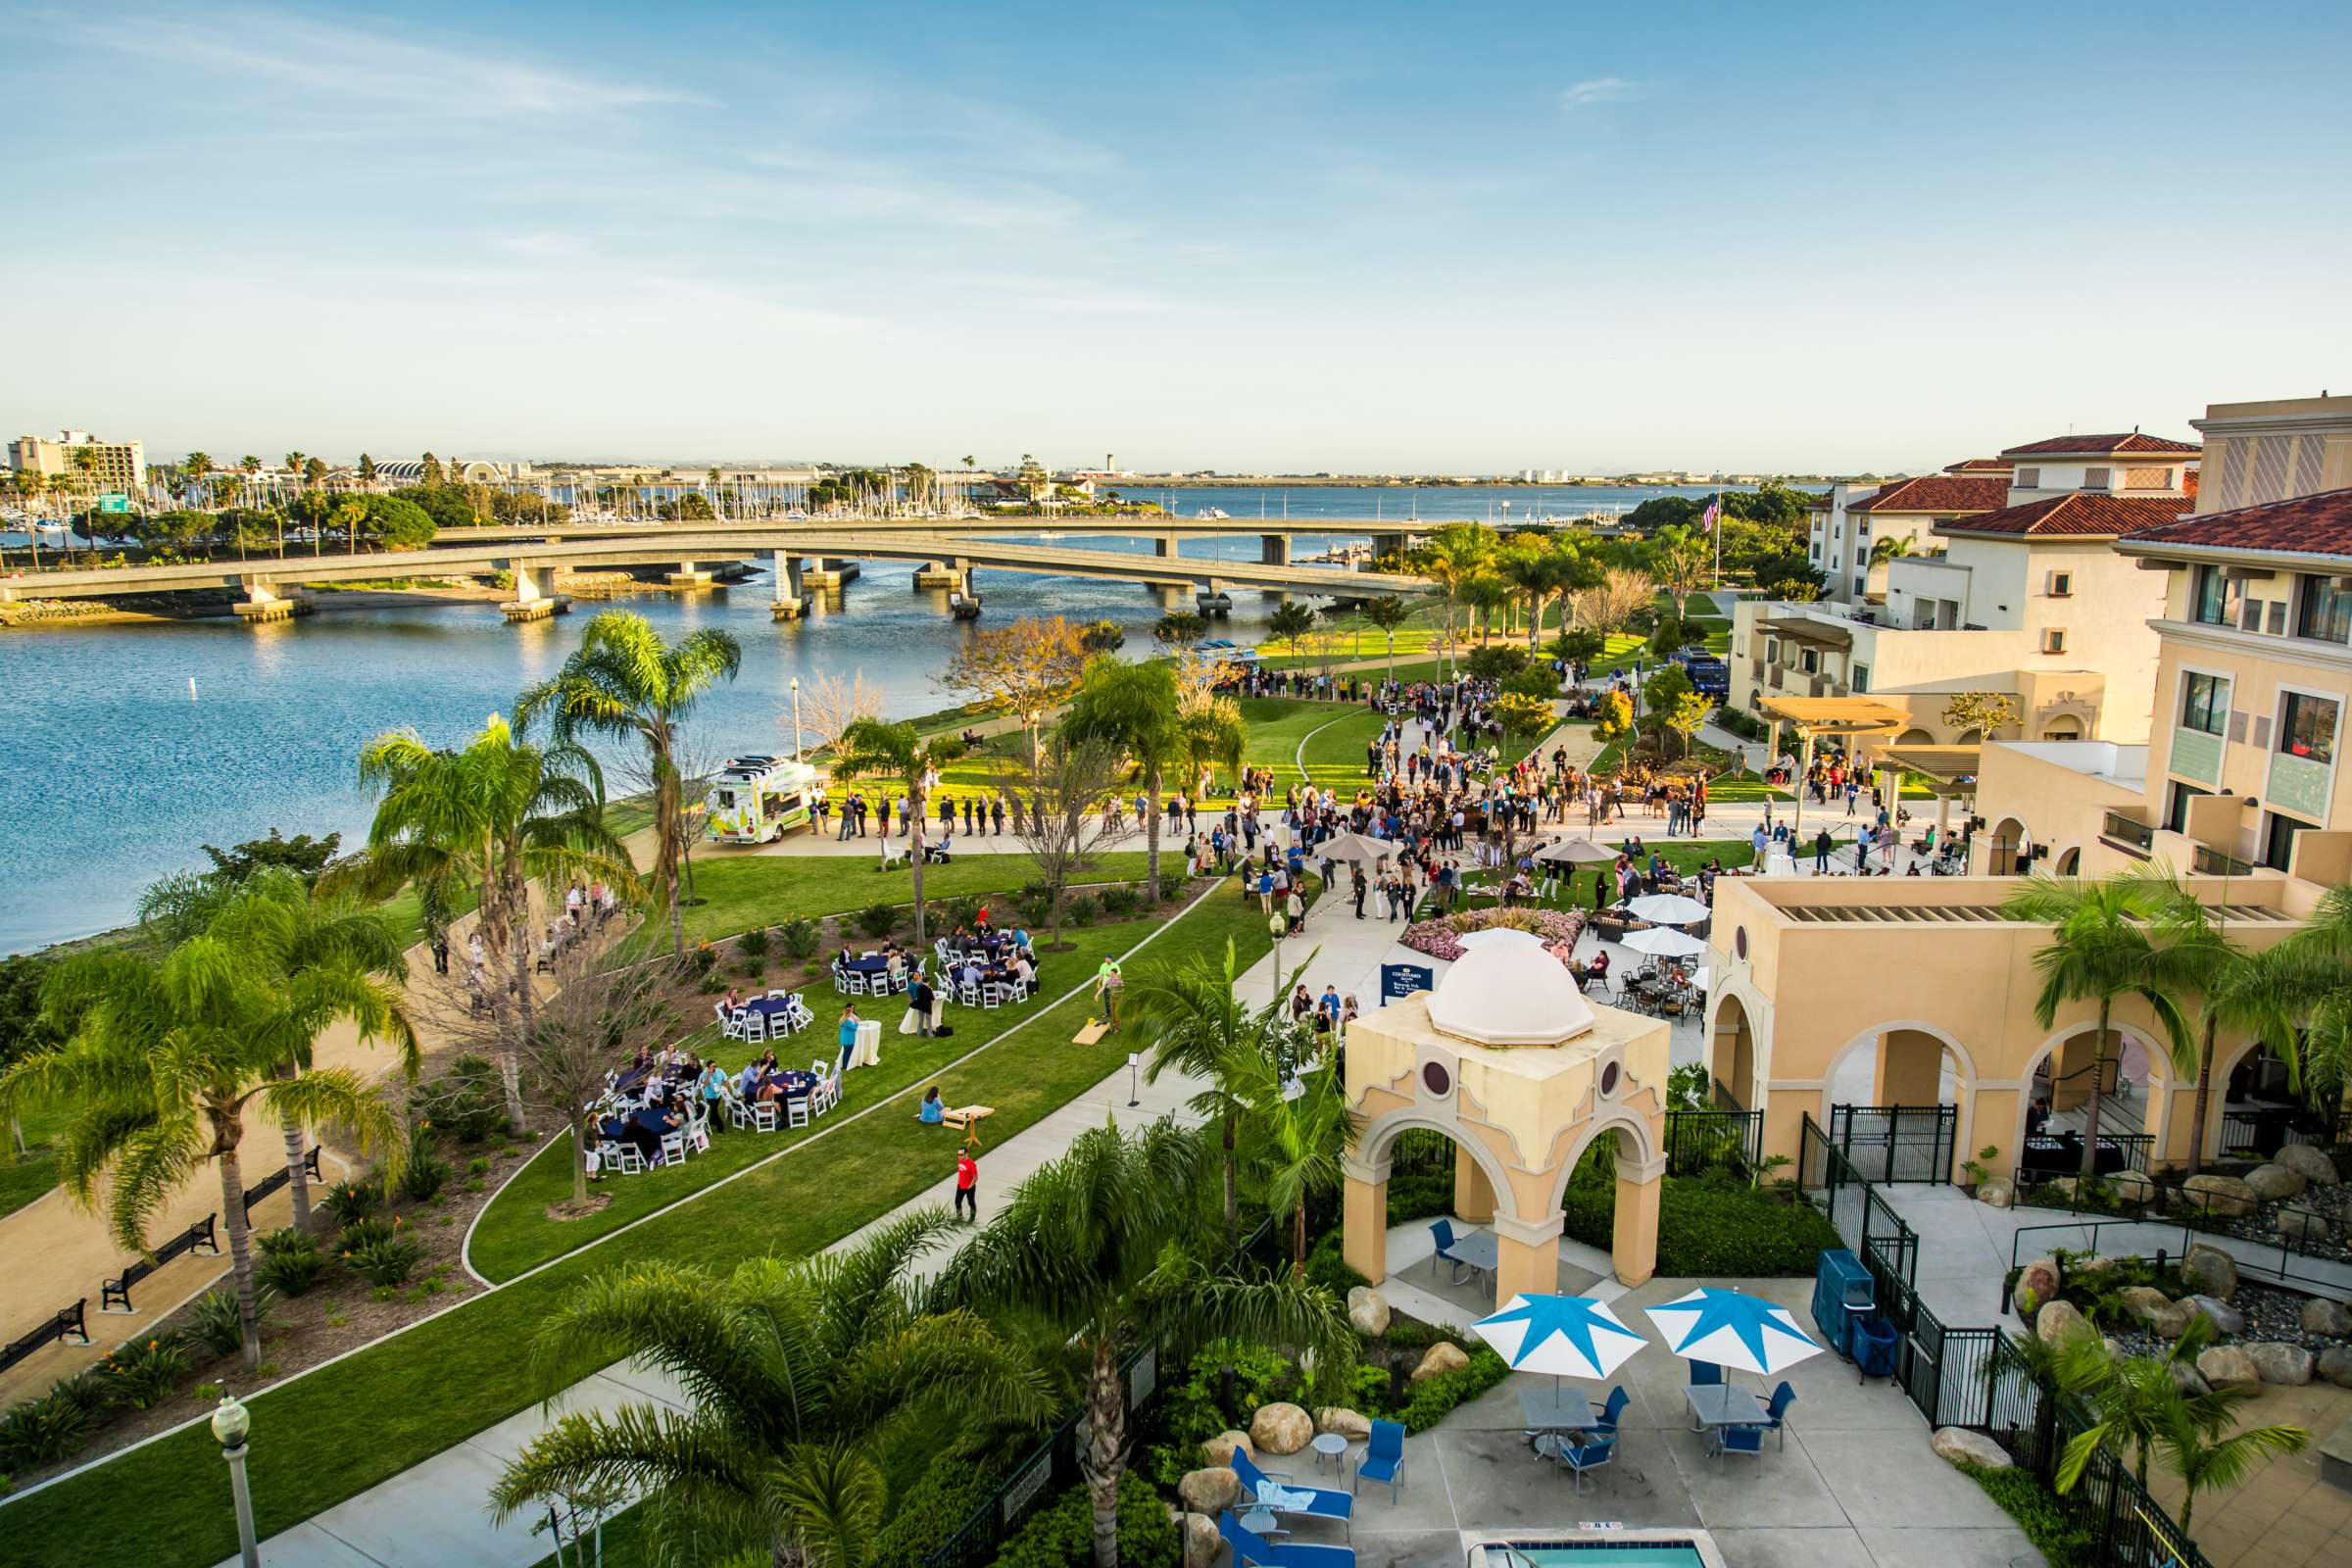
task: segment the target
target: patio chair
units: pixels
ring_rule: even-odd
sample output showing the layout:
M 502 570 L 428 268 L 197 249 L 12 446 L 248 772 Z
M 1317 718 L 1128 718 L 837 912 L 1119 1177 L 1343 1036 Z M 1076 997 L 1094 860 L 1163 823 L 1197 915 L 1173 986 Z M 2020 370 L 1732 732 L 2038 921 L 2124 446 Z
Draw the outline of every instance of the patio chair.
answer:
M 1796 1394 L 1790 1384 L 1784 1380 L 1776 1388 L 1766 1407 L 1767 1429 L 1779 1434 L 1781 1446 L 1785 1450 L 1786 1441 L 1786 1413 L 1788 1407 L 1796 1401 Z
M 626 1174 L 641 1174 L 647 1169 L 642 1152 L 635 1145 L 625 1142 L 607 1142 L 600 1149 L 600 1161 L 609 1164 Z
M 1219 1534 L 1231 1550 L 1233 1568 L 1354 1568 L 1356 1557 L 1351 1546 L 1294 1543 L 1272 1544 L 1249 1529 L 1235 1512 L 1228 1510 L 1218 1517 Z
M 767 1021 L 764 1013 L 758 1009 L 746 1008 L 742 1014 L 739 1038 L 748 1044 L 763 1044 L 767 1037 Z
M 1432 1262 L 1433 1278 L 1440 1260 L 1452 1264 L 1454 1282 L 1459 1283 L 1461 1269 L 1467 1265 L 1453 1250 L 1457 1241 L 1450 1219 L 1439 1218 L 1431 1223 L 1430 1228 L 1435 1244 Z
M 778 1125 L 776 1104 L 771 1101 L 761 1101 L 753 1103 L 751 1109 L 755 1127 L 760 1133 L 771 1133 L 777 1130 Z
M 1690 1362 L 1690 1387 L 1720 1386 L 1724 1381 L 1723 1369 L 1720 1364 L 1694 1359 Z
M 1365 1452 L 1356 1465 L 1356 1485 L 1366 1480 L 1383 1483 L 1390 1488 L 1394 1505 L 1397 1486 L 1401 1483 L 1404 1462 L 1403 1442 L 1405 1433 L 1401 1423 L 1376 1419 L 1372 1423 Z
M 1285 1473 L 1262 1471 L 1249 1454 L 1236 1447 L 1229 1464 L 1240 1479 L 1247 1495 L 1258 1505 L 1278 1516 L 1296 1515 L 1340 1521 L 1345 1528 L 1350 1524 L 1353 1498 L 1349 1493 L 1302 1485 Z
M 666 1165 L 681 1165 L 687 1157 L 685 1134 L 681 1131 L 672 1131 L 662 1135 L 661 1142 L 662 1162 Z
M 752 1105 L 731 1094 L 727 1102 L 731 1124 L 739 1130 L 749 1127 L 752 1123 Z
M 986 1009 L 995 1009 L 1001 1006 L 1004 997 L 1004 987 L 994 981 L 983 983 L 981 990 L 981 1005 Z
M 742 1037 L 743 1020 L 739 1015 L 730 1012 L 723 1002 L 714 1002 L 713 1006 L 715 1017 L 723 1038 L 738 1039 Z
M 1725 1453 L 1739 1453 L 1760 1456 L 1765 1430 L 1762 1426 L 1742 1425 L 1716 1428 L 1713 1437 L 1712 1452 L 1719 1456 Z
M 1570 1470 L 1580 1492 L 1584 1476 L 1590 1471 L 1604 1467 L 1613 1461 L 1617 1439 L 1613 1436 L 1581 1445 L 1567 1443 L 1555 1435 L 1547 1434 L 1538 1440 L 1538 1452 Z
M 1618 1429 L 1622 1412 L 1630 1403 L 1630 1397 L 1622 1387 L 1612 1387 L 1603 1410 L 1594 1429 L 1604 1433 L 1614 1434 Z
M 787 1126 L 794 1128 L 806 1127 L 810 1121 L 810 1101 L 814 1094 L 812 1090 L 810 1094 L 787 1097 L 784 1102 Z

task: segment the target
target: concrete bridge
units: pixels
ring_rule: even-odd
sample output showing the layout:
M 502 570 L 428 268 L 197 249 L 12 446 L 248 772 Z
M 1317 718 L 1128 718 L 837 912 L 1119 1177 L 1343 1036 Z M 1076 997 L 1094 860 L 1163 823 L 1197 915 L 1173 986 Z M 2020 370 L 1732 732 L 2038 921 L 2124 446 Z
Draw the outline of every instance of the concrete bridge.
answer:
M 1265 523 L 1217 530 L 1265 533 L 1260 562 L 1241 562 L 1180 556 L 1177 543 L 1192 529 L 1165 519 L 1135 532 L 1154 539 L 1152 555 L 1004 541 L 992 534 L 1036 532 L 1036 518 L 1017 528 L 984 519 L 945 527 L 937 520 L 889 519 L 833 526 L 802 522 L 632 525 L 593 528 L 536 526 L 451 530 L 420 551 L 189 564 L 155 564 L 56 572 L 0 580 L 0 601 L 105 597 L 231 587 L 245 595 L 237 612 L 250 620 L 280 619 L 298 612 L 297 585 L 411 574 L 512 573 L 516 597 L 504 607 L 510 620 L 537 619 L 565 608 L 554 585 L 558 571 L 672 564 L 671 583 L 684 587 L 709 583 L 708 563 L 764 559 L 772 574 L 774 607 L 779 619 L 800 613 L 809 589 L 836 585 L 856 560 L 917 562 L 922 585 L 973 592 L 973 573 L 981 568 L 1137 582 L 1157 592 L 1164 606 L 1178 609 L 1189 594 L 1213 612 L 1227 606 L 1232 588 L 1347 599 L 1427 591 L 1433 584 L 1418 576 L 1289 564 L 1290 532 L 1334 532 L 1330 523 L 1267 533 Z

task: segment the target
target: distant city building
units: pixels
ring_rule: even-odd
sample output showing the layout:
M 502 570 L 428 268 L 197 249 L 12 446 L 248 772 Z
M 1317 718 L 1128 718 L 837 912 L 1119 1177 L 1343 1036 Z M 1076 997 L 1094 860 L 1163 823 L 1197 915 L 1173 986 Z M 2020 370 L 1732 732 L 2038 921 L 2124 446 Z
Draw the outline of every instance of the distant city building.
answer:
M 142 441 L 103 441 L 86 431 L 65 429 L 55 439 L 25 435 L 10 442 L 9 453 L 11 470 L 30 469 L 45 475 L 72 475 L 80 472 L 74 454 L 86 448 L 95 457 L 95 467 L 90 470 L 90 482 L 97 492 L 144 493 L 148 480 Z

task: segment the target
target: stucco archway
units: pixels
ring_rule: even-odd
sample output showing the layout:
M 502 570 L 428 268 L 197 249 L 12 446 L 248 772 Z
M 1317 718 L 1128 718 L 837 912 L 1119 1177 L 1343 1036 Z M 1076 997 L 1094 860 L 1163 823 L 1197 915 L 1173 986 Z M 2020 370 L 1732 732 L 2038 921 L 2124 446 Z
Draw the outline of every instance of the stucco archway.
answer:
M 2107 1136 L 2135 1131 L 2153 1135 L 2155 1155 L 2163 1159 L 2167 1149 L 2173 1098 L 2194 1084 L 2183 1085 L 2174 1075 L 2168 1051 L 2136 1024 L 2111 1019 L 2108 1032 L 2113 1044 L 2096 1054 L 2114 1064 L 2113 1076 L 2119 1083 L 2129 1080 L 2129 1090 L 2103 1092 L 2101 1121 Z M 2049 1096 L 2053 1123 L 2079 1128 L 2087 1111 L 2088 1086 L 2098 1023 L 2092 1018 L 2078 1020 L 2052 1032 L 2028 1056 L 2020 1068 L 2020 1091 L 2011 1133 L 2011 1148 L 2022 1148 L 2030 1109 L 2037 1097 Z M 2136 1109 L 2139 1125 L 2135 1130 L 2118 1124 L 2115 1108 L 2119 1102 Z M 2047 1080 L 2041 1076 L 2045 1062 L 2052 1068 Z
M 1728 990 L 1713 1001 L 1707 1038 L 1709 1074 L 1715 1097 L 1745 1110 L 1760 1109 L 1763 1099 L 1762 1065 L 1755 1022 L 1741 997 Z
M 2023 875 L 2029 865 L 2023 857 L 2030 847 L 2028 827 L 2019 817 L 2007 816 L 1992 828 L 1987 836 L 1985 874 L 1995 876 Z
M 1847 1152 L 1863 1175 L 1872 1179 L 1919 1180 L 1932 1164 L 1935 1180 L 1949 1180 L 1952 1173 L 1940 1155 L 1930 1163 L 1920 1150 L 1933 1150 L 1937 1132 L 1927 1113 L 1940 1106 L 1952 1106 L 1951 1159 L 1970 1148 L 1978 1110 L 1979 1071 L 1973 1056 L 1959 1039 L 1936 1024 L 1914 1018 L 1890 1018 L 1859 1031 L 1834 1052 L 1825 1066 L 1822 1126 L 1834 1136 L 1839 1131 L 1835 1106 L 1857 1107 L 1843 1130 L 1856 1141 Z M 1886 1152 L 1877 1166 L 1865 1157 L 1859 1141 L 1867 1136 Z M 1858 1057 L 1867 1057 L 1867 1072 L 1858 1071 Z M 1908 1152 L 1898 1161 L 1897 1146 Z

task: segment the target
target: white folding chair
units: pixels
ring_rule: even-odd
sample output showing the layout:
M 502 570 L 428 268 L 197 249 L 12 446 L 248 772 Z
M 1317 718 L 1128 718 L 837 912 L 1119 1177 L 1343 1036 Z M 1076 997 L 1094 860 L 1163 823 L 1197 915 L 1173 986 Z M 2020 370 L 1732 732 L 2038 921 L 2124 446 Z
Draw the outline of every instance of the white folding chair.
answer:
M 602 1146 L 602 1159 L 625 1174 L 641 1174 L 647 1169 L 642 1152 L 634 1144 L 623 1142 L 608 1142 Z
M 868 994 L 867 976 L 862 971 L 849 970 L 846 977 L 848 995 L 859 996 Z
M 1000 983 L 992 981 L 983 984 L 981 991 L 981 1005 L 987 1009 L 995 1009 L 1001 1005 L 1004 989 Z
M 727 1102 L 732 1125 L 740 1130 L 750 1125 L 752 1120 L 751 1107 L 744 1102 L 731 1096 Z
M 669 1165 L 680 1165 L 686 1160 L 686 1145 L 684 1132 L 673 1131 L 662 1135 L 661 1142 L 662 1158 L 663 1163 Z
M 711 1144 L 708 1114 L 698 1111 L 687 1129 L 687 1145 L 694 1152 L 705 1153 L 710 1152 Z
M 714 1002 L 713 1005 L 715 1018 L 721 1030 L 722 1038 L 741 1038 L 741 1024 L 738 1016 L 730 1012 L 723 1002 Z
M 958 1000 L 963 1005 L 976 1006 L 981 1004 L 980 988 L 973 984 L 962 984 L 957 987 Z
M 810 1096 L 789 1098 L 785 1102 L 787 1125 L 795 1128 L 808 1126 L 810 1118 L 809 1105 Z
M 739 1038 L 750 1044 L 764 1043 L 768 1035 L 767 1019 L 764 1013 L 757 1009 L 745 1008 L 742 1017 L 742 1024 Z
M 789 1000 L 794 994 L 780 988 L 770 988 L 766 994 L 766 999 L 773 1001 Z
M 755 1128 L 760 1133 L 771 1133 L 777 1130 L 778 1124 L 775 1102 L 770 1101 L 755 1102 L 751 1107 Z

